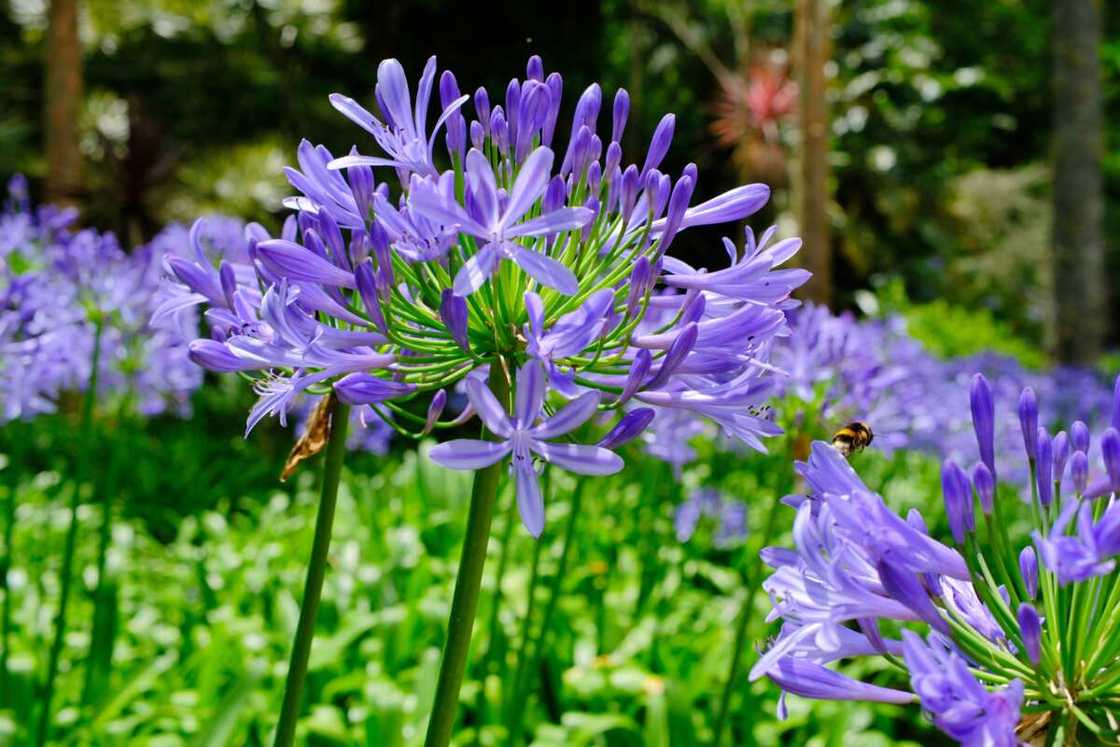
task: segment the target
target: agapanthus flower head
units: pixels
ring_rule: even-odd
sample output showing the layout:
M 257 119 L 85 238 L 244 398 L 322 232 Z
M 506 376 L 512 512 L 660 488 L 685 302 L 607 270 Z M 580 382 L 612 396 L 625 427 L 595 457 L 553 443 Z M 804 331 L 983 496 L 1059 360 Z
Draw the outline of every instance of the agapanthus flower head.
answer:
M 971 381 L 970 409 L 978 440 L 972 479 L 949 458 L 942 467 L 943 496 L 953 543 L 946 544 L 931 536 L 923 517 L 914 510 L 904 520 L 867 488 L 838 451 L 818 441 L 808 461 L 797 466 L 807 485 L 807 495 L 786 500 L 798 509 L 793 528 L 795 549 L 767 548 L 762 557 L 775 571 L 763 584 L 773 603 L 772 619 L 782 619 L 781 633 L 752 670 L 752 678 L 768 676 L 787 692 L 825 699 L 867 699 L 899 704 L 907 699 L 899 689 L 857 682 L 824 666 L 851 657 L 887 655 L 905 668 L 911 689 L 935 725 L 963 746 L 1019 745 L 1024 734 L 1063 725 L 1066 740 L 1078 740 L 1079 732 L 1097 739 L 1114 731 L 1111 701 L 1120 696 L 1120 647 L 1116 646 L 1120 598 L 1111 592 L 1117 581 L 1116 555 L 1120 555 L 1120 504 L 1108 465 L 1110 452 L 1120 452 L 1120 433 L 1108 427 L 1099 440 L 1116 444 L 1103 448 L 1092 479 L 1086 427 L 1072 427 L 1068 446 L 1037 425 L 1040 400 L 1027 388 L 1013 414 L 1021 424 L 1020 458 L 1032 465 L 1024 502 L 1009 496 L 1015 487 L 996 483 L 986 459 L 992 455 L 988 423 L 994 418 L 987 378 L 977 377 Z M 1034 526 L 1033 532 L 1015 534 L 1010 527 L 1013 513 Z M 1067 460 L 1075 476 L 1066 481 L 1063 467 Z M 977 527 L 978 512 L 986 526 Z
M 746 185 L 692 206 L 699 171 L 691 163 L 674 177 L 661 169 L 675 130 L 673 115 L 665 115 L 651 135 L 648 150 L 627 164 L 620 142 L 629 110 L 629 95 L 616 95 L 607 130 L 599 125 L 604 92 L 594 83 L 579 97 L 566 137 L 558 126 L 562 79 L 533 57 L 525 79 L 513 79 L 499 98 L 479 89 L 470 97 L 461 94 L 459 81 L 430 58 L 414 93 L 398 61 L 380 64 L 374 98 L 379 115 L 345 95 L 331 96 L 333 105 L 370 135 L 377 152 L 367 156 L 364 143 L 340 157 L 305 140 L 298 148 L 298 167 L 285 172 L 299 194 L 284 203 L 295 211 L 276 238 L 256 226 L 246 229 L 246 258 L 216 262 L 199 252 L 168 266 L 185 291 L 177 306 L 205 302 L 212 335 L 191 345 L 193 360 L 212 370 L 251 376 L 261 399 L 250 415 L 249 428 L 268 415 L 282 419 L 302 394 L 336 393 L 341 401 L 392 420 L 398 431 L 420 436 L 463 425 L 465 417 L 443 418 L 448 389 L 467 381 L 468 415 L 478 414 L 489 441 L 454 440 L 431 451 L 433 459 L 452 468 L 472 469 L 509 459 L 525 523 L 534 535 L 542 531 L 545 512 L 537 475 L 548 464 L 575 471 L 611 472 L 621 465 L 609 450 L 676 415 L 709 418 L 731 436 L 757 448 L 778 429 L 756 410 L 770 394 L 772 341 L 785 332 L 791 293 L 808 274 L 779 267 L 799 249 L 798 240 L 771 241 L 772 230 L 758 241 L 748 232 L 746 251 L 723 270 L 696 269 L 667 255 L 677 234 L 692 227 L 737 222 L 764 206 L 770 191 L 762 184 Z M 445 127 L 446 154 L 436 146 Z
M 178 318 L 149 321 L 162 298 L 161 264 L 165 255 L 174 254 L 185 242 L 185 232 L 170 227 L 151 242 L 126 253 L 111 233 L 73 229 L 76 213 L 46 205 L 33 210 L 24 180 L 17 176 L 9 185 L 10 195 L 0 219 L 0 421 L 53 412 L 62 393 L 88 389 L 97 357 L 96 383 L 100 398 L 111 410 L 126 405 L 129 410 L 149 415 L 169 411 L 184 415 L 189 409 L 189 395 L 201 384 L 201 372 L 187 360 L 187 342 L 197 335 L 197 318 L 182 314 Z

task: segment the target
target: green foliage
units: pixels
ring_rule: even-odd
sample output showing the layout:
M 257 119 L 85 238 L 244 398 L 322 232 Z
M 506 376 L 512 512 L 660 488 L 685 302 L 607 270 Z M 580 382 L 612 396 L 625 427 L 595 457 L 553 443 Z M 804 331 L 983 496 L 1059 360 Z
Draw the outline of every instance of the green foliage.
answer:
M 1047 356 L 1033 343 L 1015 334 L 1007 323 L 1000 320 L 988 309 L 956 307 L 942 298 L 928 303 L 915 303 L 908 299 L 900 282 L 886 284 L 879 289 L 872 302 L 872 311 L 882 314 L 900 314 L 905 318 L 908 334 L 918 340 L 933 354 L 942 358 L 963 357 L 993 352 L 1013 357 L 1028 368 L 1041 369 L 1047 365 Z
M 139 513 L 133 501 L 167 502 L 167 511 L 180 511 L 193 491 L 223 497 L 188 514 L 162 542 L 135 518 L 114 521 L 108 568 L 116 594 L 96 600 L 89 589 L 100 514 L 83 507 L 78 558 L 79 584 L 59 684 L 57 730 L 73 743 L 112 745 L 266 744 L 276 716 L 314 517 L 315 470 L 306 470 L 282 491 L 257 472 L 256 488 L 246 493 L 238 474 L 256 460 L 262 473 L 274 474 L 283 454 L 211 454 L 220 469 L 205 478 L 176 469 L 177 486 L 142 495 L 126 487 L 129 514 Z M 723 684 L 736 614 L 758 546 L 758 528 L 791 473 L 791 455 L 777 442 L 772 455 L 722 451 L 701 437 L 696 445 L 706 459 L 674 481 L 664 466 L 631 452 L 629 470 L 616 478 L 594 480 L 584 499 L 572 556 L 525 714 L 526 732 L 536 745 L 693 745 L 710 738 L 710 717 Z M 420 738 L 431 700 L 469 493 L 469 475 L 435 468 L 422 454 L 424 448 L 377 460 L 357 457 L 345 473 L 300 733 L 309 745 L 412 745 Z M 18 504 L 12 576 L 14 699 L 0 709 L 0 742 L 22 730 L 20 714 L 31 712 L 54 600 L 69 490 L 77 488 L 37 455 L 35 468 L 14 472 Z M 457 733 L 458 744 L 502 744 L 505 733 L 498 716 L 515 667 L 534 543 L 521 526 L 508 485 L 502 491 L 462 703 L 470 715 Z M 750 728 L 756 743 L 910 745 L 938 739 L 915 710 L 857 703 L 834 706 L 791 699 L 790 720 L 774 721 L 776 690 L 769 682 L 744 683 L 733 701 L 732 736 L 739 745 Z M 672 511 L 689 489 L 709 485 L 748 501 L 753 538 L 746 546 L 718 550 L 700 534 L 684 545 L 673 539 Z M 910 454 L 888 458 L 866 451 L 859 467 L 901 507 L 928 508 L 938 494 L 936 464 Z M 541 594 L 557 568 L 574 478 L 558 475 L 553 478 L 540 562 Z M 113 662 L 106 679 L 80 704 L 90 620 L 109 617 Z M 138 485 L 160 484 L 148 473 L 167 469 L 137 451 L 135 437 L 116 432 Z M 769 603 L 758 593 L 746 665 L 769 632 L 761 621 Z M 501 553 L 508 553 L 495 627 L 489 627 Z M 164 431 L 163 443 L 174 453 L 176 438 L 198 449 L 186 431 Z M 891 671 L 859 670 L 860 676 L 886 684 L 900 684 Z M 481 680 L 482 660 L 492 648 L 499 666 Z M 48 444 L 41 429 L 35 444 Z

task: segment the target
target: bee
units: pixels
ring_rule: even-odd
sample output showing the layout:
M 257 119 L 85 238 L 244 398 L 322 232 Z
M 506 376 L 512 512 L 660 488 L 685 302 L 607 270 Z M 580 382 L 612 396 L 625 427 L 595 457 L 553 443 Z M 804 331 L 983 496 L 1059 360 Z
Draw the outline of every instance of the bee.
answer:
M 873 442 L 874 435 L 872 429 L 867 423 L 860 421 L 853 421 L 842 428 L 834 434 L 831 441 L 832 445 L 845 459 L 853 453 L 861 451 Z

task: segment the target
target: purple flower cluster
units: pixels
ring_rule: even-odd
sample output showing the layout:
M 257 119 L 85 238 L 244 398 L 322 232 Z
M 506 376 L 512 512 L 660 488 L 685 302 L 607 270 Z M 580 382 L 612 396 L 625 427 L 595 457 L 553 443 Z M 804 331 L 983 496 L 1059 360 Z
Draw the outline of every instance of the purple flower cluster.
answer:
M 764 184 L 746 185 L 692 206 L 699 170 L 691 163 L 675 178 L 659 170 L 671 144 L 675 119 L 665 115 L 640 162 L 625 163 L 620 145 L 629 115 L 629 95 L 619 90 L 608 109 L 609 137 L 598 129 L 604 91 L 595 83 L 579 95 L 565 145 L 557 132 L 564 80 L 532 57 L 525 78 L 511 80 L 499 102 L 483 88 L 464 96 L 452 72 L 438 74 L 434 56 L 425 67 L 414 94 L 397 60 L 380 63 L 374 95 L 379 114 L 340 94 L 330 103 L 372 137 L 379 153 L 340 156 L 304 140 L 287 175 L 298 194 L 284 203 L 294 210 L 277 239 L 250 224 L 245 262 L 215 262 L 200 255 L 172 262 L 169 269 L 181 286 L 177 309 L 205 302 L 212 337 L 191 343 L 191 358 L 211 371 L 248 373 L 261 397 L 249 416 L 248 429 L 270 414 L 284 420 L 299 395 L 333 393 L 347 405 L 366 407 L 414 436 L 460 425 L 465 417 L 443 418 L 449 389 L 467 380 L 468 416 L 477 414 L 492 440 L 458 439 L 433 449 L 433 460 L 452 468 L 475 469 L 510 459 L 524 524 L 537 535 L 545 517 L 538 476 L 545 463 L 592 475 L 617 470 L 623 463 L 610 450 L 641 434 L 651 421 L 681 413 L 703 416 L 756 449 L 778 429 L 753 409 L 771 393 L 768 356 L 775 338 L 785 333 L 791 291 L 807 279 L 806 271 L 777 269 L 801 246 L 797 239 L 771 242 L 772 230 L 740 254 L 729 240 L 730 264 L 723 270 L 696 269 L 666 254 L 678 232 L 696 226 L 735 222 L 757 211 L 770 196 Z M 613 413 L 621 417 L 595 446 L 572 443 L 573 434 Z M 438 92 L 438 116 L 428 117 Z
M 808 304 L 791 313 L 791 334 L 776 341 L 771 362 L 789 375 L 775 379 L 780 395 L 810 404 L 821 398 L 822 417 L 838 424 L 857 418 L 870 422 L 875 430 L 875 447 L 888 451 L 907 448 L 964 459 L 973 452 L 973 433 L 968 414 L 968 385 L 973 373 L 982 372 L 992 383 L 992 396 L 1000 415 L 994 425 L 993 451 L 1008 466 L 1004 479 L 1026 486 L 1029 477 L 1025 462 L 1014 457 L 1021 447 L 1020 426 L 1014 410 L 1021 390 L 1030 386 L 1045 405 L 1039 417 L 1044 424 L 1067 423 L 1079 419 L 1095 425 L 1094 417 L 1107 410 L 1112 390 L 1097 372 L 1062 366 L 1049 371 L 1031 371 L 1009 356 L 986 354 L 948 359 L 937 358 L 907 333 L 905 320 L 900 317 L 860 320 L 848 313 L 833 315 L 826 308 Z
M 189 408 L 189 395 L 201 382 L 201 374 L 188 360 L 186 343 L 197 334 L 197 320 L 182 317 L 172 323 L 148 323 L 159 299 L 162 255 L 180 246 L 174 228 L 129 254 L 123 251 L 112 233 L 73 229 L 76 213 L 51 206 L 31 207 L 25 180 L 16 176 L 9 185 L 9 199 L 0 215 L 0 400 L 3 404 L 0 421 L 53 412 L 62 393 L 87 389 L 91 376 L 95 338 L 99 348 L 98 393 L 146 416 L 168 411 L 184 415 Z
M 676 508 L 674 515 L 674 526 L 677 539 L 681 542 L 687 542 L 692 538 L 703 518 L 715 522 L 714 545 L 719 548 L 728 548 L 741 543 L 747 537 L 747 508 L 744 502 L 730 498 L 713 489 L 702 489 L 695 492 Z
M 858 682 L 825 665 L 858 656 L 886 655 L 905 665 L 914 694 L 937 726 L 963 745 L 1017 745 L 1021 707 L 1055 711 L 1054 725 L 1073 717 L 1090 732 L 1099 733 L 1120 678 L 1115 643 L 1120 601 L 1114 593 L 1116 557 L 1120 552 L 1120 430 L 1120 378 L 1104 416 L 1111 424 L 1100 437 L 1101 460 L 1089 459 L 1090 430 L 1081 420 L 1053 436 L 1039 424 L 1039 400 L 1030 388 L 1023 390 L 1013 414 L 1020 432 L 1020 460 L 1029 466 L 1029 505 L 1000 498 L 995 442 L 998 421 L 995 395 L 986 377 L 976 374 L 967 390 L 976 464 L 967 472 L 948 458 L 942 469 L 943 498 L 953 545 L 931 538 L 924 517 L 914 508 L 903 519 L 866 486 L 837 450 L 822 442 L 814 443 L 809 462 L 796 465 L 808 494 L 783 499 L 798 510 L 793 528 L 794 548 L 766 547 L 762 559 L 775 570 L 763 585 L 773 602 L 772 620 L 782 619 L 781 634 L 752 669 L 752 679 L 767 675 L 787 692 L 823 699 L 866 699 L 905 704 L 915 697 L 906 691 Z M 1035 528 L 1029 537 L 1011 535 L 1009 513 L 1022 510 Z M 925 639 L 909 628 L 917 626 L 927 630 Z

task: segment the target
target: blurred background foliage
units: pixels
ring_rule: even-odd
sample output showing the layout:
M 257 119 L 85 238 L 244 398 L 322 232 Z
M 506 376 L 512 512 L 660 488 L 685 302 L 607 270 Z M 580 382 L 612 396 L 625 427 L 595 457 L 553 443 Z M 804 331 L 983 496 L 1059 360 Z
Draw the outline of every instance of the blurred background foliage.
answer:
M 139 243 L 167 222 L 216 211 L 276 224 L 288 188 L 278 167 L 293 161 L 297 140 L 305 136 L 338 151 L 355 144 L 356 132 L 327 102 L 328 92 L 341 91 L 369 101 L 377 60 L 396 55 L 413 72 L 434 52 L 468 91 L 481 84 L 498 91 L 534 51 L 563 74 L 569 94 L 596 80 L 630 89 L 635 106 L 631 138 L 645 137 L 665 110 L 677 113 L 677 135 L 667 164 L 672 170 L 696 160 L 704 176 L 700 197 L 746 180 L 766 181 L 777 188 L 770 218 L 792 224 L 799 134 L 789 106 L 774 106 L 760 118 L 741 92 L 789 74 L 795 10 L 789 0 L 651 0 L 530 4 L 505 0 L 480 9 L 472 4 L 397 0 L 373 4 L 348 0 L 92 0 L 79 6 L 86 91 L 80 117 L 84 221 Z M 1054 107 L 1062 105 L 1050 87 L 1052 5 L 1044 0 L 999 0 L 979 4 L 963 0 L 847 0 L 831 3 L 831 52 L 826 67 L 830 122 L 829 161 L 836 306 L 851 307 L 857 290 L 899 279 L 910 298 L 984 308 L 1031 341 L 1052 345 L 1051 195 L 1048 163 Z M 8 0 L 0 14 L 0 62 L 6 72 L 0 120 L 0 177 L 22 170 L 38 181 L 45 175 L 40 119 L 47 0 Z M 1104 114 L 1105 236 L 1112 287 L 1120 272 L 1120 15 L 1105 12 L 1101 55 Z M 692 232 L 683 251 L 698 259 L 719 251 L 715 235 Z M 1113 297 L 1110 316 L 1120 310 L 1120 297 Z

